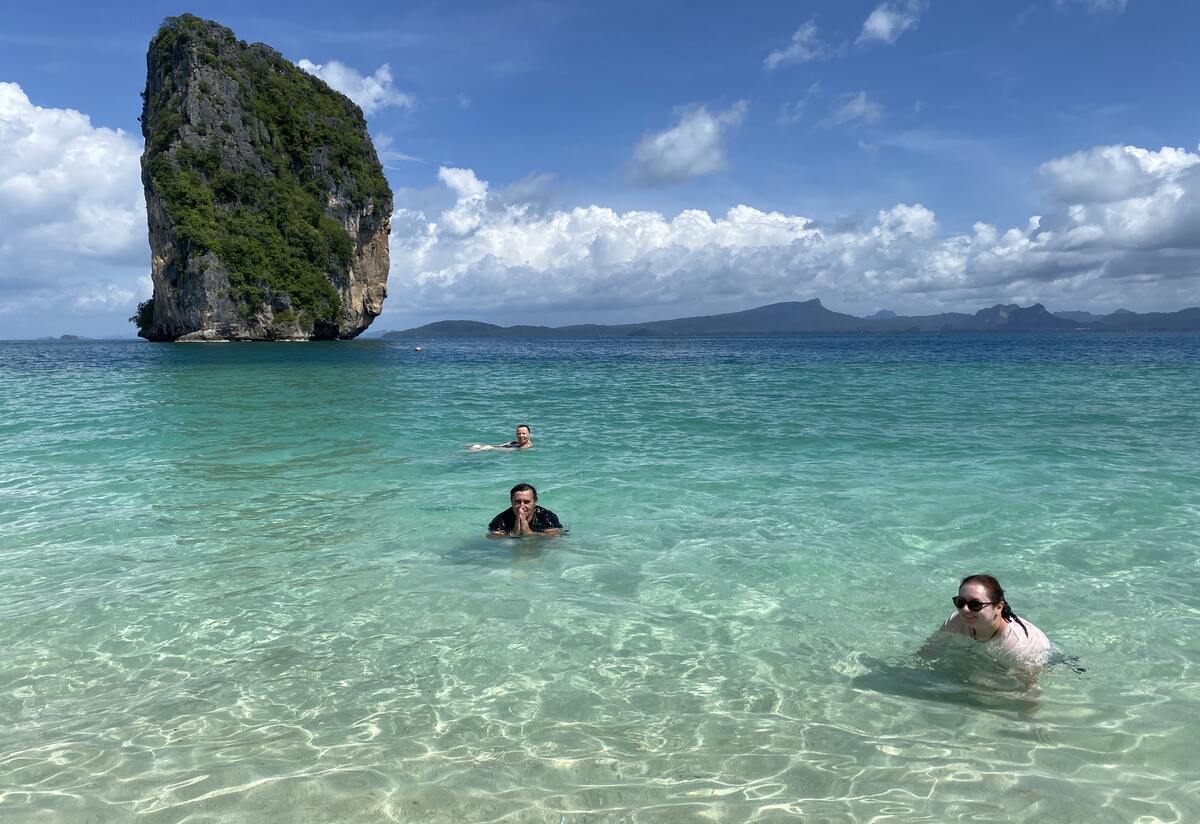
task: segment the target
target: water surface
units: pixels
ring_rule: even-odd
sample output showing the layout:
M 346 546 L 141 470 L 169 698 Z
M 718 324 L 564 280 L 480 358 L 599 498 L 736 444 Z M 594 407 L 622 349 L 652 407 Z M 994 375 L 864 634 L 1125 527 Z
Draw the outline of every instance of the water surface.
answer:
M 613 341 L 478 341 L 382 342 L 176 346 L 126 342 L 0 343 L 0 781 L 0 820 L 60 822 L 691 821 L 1197 821 L 1194 726 L 1200 710 L 1200 334 L 1152 335 L 905 335 Z M 948 614 L 959 576 L 982 570 L 998 576 L 1013 604 L 1088 670 L 1052 667 L 1032 695 L 1005 675 L 953 657 L 930 667 L 912 654 Z M 491 543 L 482 533 L 515 482 L 528 480 L 571 530 L 563 539 Z M 507 441 L 516 422 L 533 426 L 534 450 L 469 454 L 466 443 Z

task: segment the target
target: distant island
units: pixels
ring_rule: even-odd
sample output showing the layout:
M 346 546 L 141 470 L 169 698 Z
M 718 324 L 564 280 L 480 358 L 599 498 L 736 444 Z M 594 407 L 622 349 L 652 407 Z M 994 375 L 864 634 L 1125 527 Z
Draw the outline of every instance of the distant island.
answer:
M 1103 317 L 1085 312 L 1050 313 L 1041 303 L 1028 307 L 998 304 L 972 314 L 948 313 L 924 316 L 901 316 L 884 309 L 867 318 L 834 312 L 824 307 L 819 298 L 801 302 L 782 302 L 739 312 L 620 325 L 585 324 L 556 327 L 529 325 L 500 326 L 476 321 L 460 320 L 441 321 L 410 329 L 383 333 L 382 339 L 423 339 L 461 337 L 633 337 L 754 335 L 779 335 L 813 333 L 909 332 L 1063 332 L 1200 331 L 1200 306 L 1174 312 L 1140 314 L 1121 309 Z

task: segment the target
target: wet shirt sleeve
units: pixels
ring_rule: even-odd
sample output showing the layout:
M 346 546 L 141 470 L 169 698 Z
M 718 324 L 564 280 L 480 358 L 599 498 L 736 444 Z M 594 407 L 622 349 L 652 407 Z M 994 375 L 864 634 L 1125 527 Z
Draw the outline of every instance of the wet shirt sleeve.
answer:
M 939 629 L 940 632 L 945 632 L 963 635 L 969 635 L 969 632 L 956 609 L 943 623 Z
M 510 532 L 515 524 L 515 516 L 511 509 L 506 509 L 493 518 L 488 527 L 488 532 Z
M 556 514 L 549 510 L 540 507 L 536 507 L 533 521 L 530 525 L 534 531 L 543 531 L 549 529 L 562 529 L 562 525 Z
M 1015 621 L 1009 624 L 1000 640 L 1001 647 L 1018 662 L 1030 665 L 1043 665 L 1051 652 L 1051 644 L 1046 635 L 1029 621 L 1022 619 L 1025 627 L 1021 628 Z

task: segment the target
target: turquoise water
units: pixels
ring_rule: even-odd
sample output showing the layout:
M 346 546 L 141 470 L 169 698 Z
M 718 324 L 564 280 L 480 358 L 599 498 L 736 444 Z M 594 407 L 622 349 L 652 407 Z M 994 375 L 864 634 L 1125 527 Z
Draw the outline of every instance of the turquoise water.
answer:
M 798 337 L 782 339 L 449 342 L 305 344 L 0 343 L 0 820 L 20 822 L 644 822 L 895 821 L 1186 822 L 1200 819 L 1195 736 L 1200 697 L 1200 335 Z M 924 663 L 913 653 L 948 613 L 959 576 L 985 570 L 1001 578 L 1014 605 L 1087 670 L 1053 665 L 1033 691 L 967 652 Z M 571 530 L 561 539 L 491 542 L 482 533 L 516 481 L 530 481 Z M 470 454 L 465 444 L 508 440 L 516 422 L 533 425 L 533 451 Z

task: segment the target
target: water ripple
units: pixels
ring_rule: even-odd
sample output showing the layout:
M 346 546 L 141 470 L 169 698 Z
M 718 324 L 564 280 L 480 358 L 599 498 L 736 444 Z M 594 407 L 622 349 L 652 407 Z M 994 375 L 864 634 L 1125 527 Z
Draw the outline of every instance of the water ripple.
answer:
M 0 617 L 7 652 L 0 667 L 0 820 L 72 822 L 469 821 L 473 822 L 1066 821 L 1191 821 L 1200 817 L 1190 726 L 1200 707 L 1200 453 L 1200 335 L 1120 336 L 859 336 L 764 339 L 429 343 L 423 354 L 378 340 L 326 346 L 163 347 L 129 343 L 0 344 Z M 1002 578 L 1015 604 L 1088 669 L 1050 668 L 1036 690 L 973 661 L 918 662 L 912 654 L 947 613 L 957 576 L 982 569 Z M 517 480 L 531 480 L 571 533 L 544 543 L 486 541 L 481 532 Z M 519 454 L 467 454 L 463 444 L 504 439 L 518 420 L 533 424 L 536 448 Z M 523 387 L 497 393 L 497 376 L 511 373 L 514 345 L 522 346 Z

